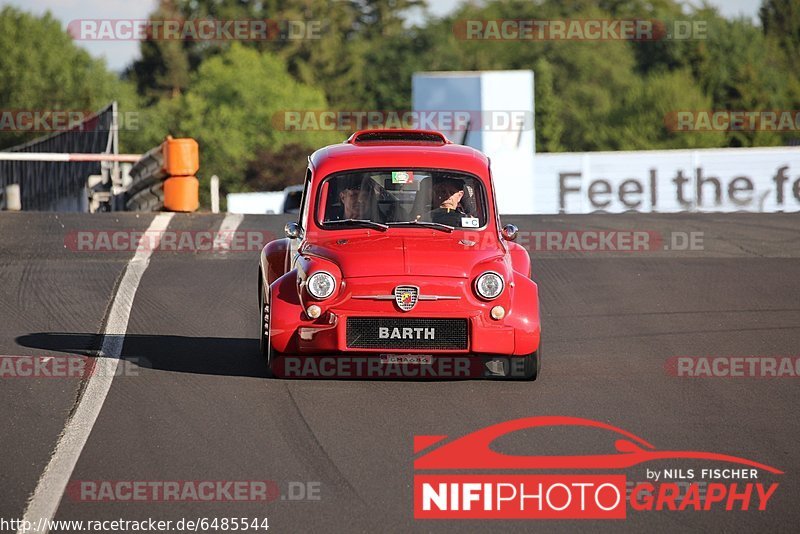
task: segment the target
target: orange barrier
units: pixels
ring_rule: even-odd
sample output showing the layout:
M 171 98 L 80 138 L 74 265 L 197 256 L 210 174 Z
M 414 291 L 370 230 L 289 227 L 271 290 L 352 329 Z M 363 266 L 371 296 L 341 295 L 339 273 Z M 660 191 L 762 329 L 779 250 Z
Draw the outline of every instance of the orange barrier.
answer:
M 165 181 L 163 185 L 163 191 L 164 201 L 163 206 L 165 210 L 177 212 L 191 212 L 196 211 L 199 207 L 199 180 L 193 176 L 172 176 Z
M 179 212 L 193 212 L 199 208 L 199 180 L 193 175 L 199 170 L 199 153 L 198 144 L 193 138 L 174 138 L 168 136 L 162 146 L 163 152 L 163 170 L 168 176 L 163 185 L 163 195 L 164 199 L 163 206 L 165 210 Z
M 193 138 L 174 138 L 168 136 L 162 146 L 163 152 L 163 170 L 169 176 L 194 176 L 197 172 L 199 168 L 199 151 L 198 144 Z
M 137 211 L 152 211 L 161 209 L 180 212 L 193 212 L 199 208 L 199 182 L 195 175 L 199 169 L 199 144 L 192 138 L 174 138 L 168 135 L 164 142 L 147 152 L 135 163 L 130 172 L 132 182 L 126 193 L 126 209 Z

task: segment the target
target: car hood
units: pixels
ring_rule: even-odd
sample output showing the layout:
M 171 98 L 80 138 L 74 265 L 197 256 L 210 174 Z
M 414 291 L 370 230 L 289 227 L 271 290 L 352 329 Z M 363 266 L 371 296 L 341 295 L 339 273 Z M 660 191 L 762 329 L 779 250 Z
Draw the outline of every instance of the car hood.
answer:
M 468 278 L 474 265 L 480 262 L 502 257 L 504 252 L 499 243 L 493 240 L 467 241 L 453 235 L 444 233 L 439 236 L 412 237 L 406 236 L 374 235 L 343 239 L 334 239 L 310 243 L 303 247 L 302 253 L 306 255 L 317 256 L 333 261 L 340 267 L 345 278 L 406 275 Z

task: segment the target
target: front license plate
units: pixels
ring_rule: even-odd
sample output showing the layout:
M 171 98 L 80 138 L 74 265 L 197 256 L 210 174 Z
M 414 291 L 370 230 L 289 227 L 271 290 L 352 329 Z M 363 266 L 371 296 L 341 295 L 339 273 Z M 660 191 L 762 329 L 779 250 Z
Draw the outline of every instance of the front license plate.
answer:
M 386 364 L 398 364 L 421 365 L 428 365 L 432 364 L 432 355 L 427 355 L 409 354 L 405 355 L 393 354 L 380 354 L 381 363 Z

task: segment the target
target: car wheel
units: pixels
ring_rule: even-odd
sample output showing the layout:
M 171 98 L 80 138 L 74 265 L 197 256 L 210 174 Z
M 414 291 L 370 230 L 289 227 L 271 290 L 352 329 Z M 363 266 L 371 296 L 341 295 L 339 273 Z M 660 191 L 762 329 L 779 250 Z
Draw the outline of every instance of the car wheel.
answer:
M 541 361 L 540 362 L 541 345 L 537 351 L 529 355 L 524 356 L 523 373 L 522 379 L 525 380 L 535 381 L 540 373 Z

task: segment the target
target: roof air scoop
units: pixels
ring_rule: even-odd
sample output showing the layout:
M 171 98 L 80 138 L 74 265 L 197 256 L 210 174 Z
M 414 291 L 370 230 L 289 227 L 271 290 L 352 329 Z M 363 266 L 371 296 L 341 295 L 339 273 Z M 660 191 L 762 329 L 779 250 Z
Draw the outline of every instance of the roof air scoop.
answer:
M 451 143 L 443 134 L 437 131 L 429 130 L 384 129 L 375 129 L 371 130 L 362 130 L 356 132 L 348 138 L 346 142 L 355 145 L 362 145 L 374 143 L 387 144 L 418 144 L 440 146 Z

